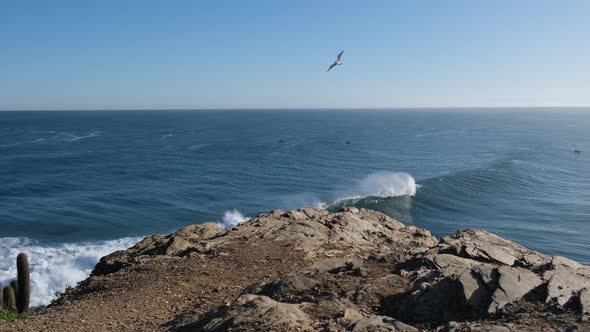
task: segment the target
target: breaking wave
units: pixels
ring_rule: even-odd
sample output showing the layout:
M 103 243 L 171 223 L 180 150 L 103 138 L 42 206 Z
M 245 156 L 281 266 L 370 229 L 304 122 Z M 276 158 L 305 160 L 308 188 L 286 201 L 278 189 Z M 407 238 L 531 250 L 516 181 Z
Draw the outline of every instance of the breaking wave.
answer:
M 400 221 L 410 224 L 414 222 L 410 212 L 413 202 L 413 198 L 419 185 L 416 184 L 415 180 L 410 174 L 402 172 L 375 172 L 360 180 L 353 186 L 353 190 L 340 196 L 329 203 L 324 203 L 320 206 L 332 212 L 336 212 L 345 206 L 353 206 L 359 208 L 366 208 L 382 212 Z
M 349 192 L 342 194 L 338 198 L 327 204 L 323 204 L 324 207 L 344 201 L 353 200 L 370 197 L 380 197 L 382 198 L 404 196 L 415 196 L 417 186 L 415 180 L 410 174 L 402 172 L 377 172 L 369 175 L 356 183 L 353 189 Z
M 225 212 L 222 218 L 222 220 L 220 224 L 221 225 L 225 227 L 233 227 L 250 219 L 241 214 L 238 210 L 234 209 L 235 210 L 225 211 Z
M 31 281 L 31 306 L 39 306 L 48 304 L 55 296 L 56 292 L 62 292 L 68 287 L 74 286 L 80 281 L 88 277 L 93 268 L 100 258 L 115 251 L 127 248 L 133 245 L 142 238 L 128 238 L 87 243 L 71 243 L 48 246 L 41 245 L 27 238 L 0 238 L 0 280 L 4 286 L 17 277 L 16 256 L 21 252 L 27 253 L 30 261 Z
M 360 196 L 368 196 L 391 197 L 408 195 L 406 196 L 414 196 L 416 193 L 416 183 L 414 178 L 410 174 L 399 172 L 378 172 L 370 175 L 358 183 L 357 188 Z

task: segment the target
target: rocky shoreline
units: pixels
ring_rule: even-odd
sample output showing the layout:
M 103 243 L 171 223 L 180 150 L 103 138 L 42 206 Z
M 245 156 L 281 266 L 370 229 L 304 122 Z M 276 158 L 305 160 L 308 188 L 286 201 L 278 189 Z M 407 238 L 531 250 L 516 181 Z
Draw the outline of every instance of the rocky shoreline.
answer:
M 15 322 L 0 322 L 0 331 L 348 331 L 590 331 L 590 268 L 563 257 L 549 257 L 484 231 L 471 229 L 461 231 L 438 240 L 426 230 L 402 224 L 378 212 L 345 207 L 340 213 L 330 213 L 324 209 L 277 210 L 261 215 L 233 228 L 225 229 L 212 222 L 188 226 L 168 236 L 152 235 L 126 250 L 116 252 L 102 258 L 89 278 L 66 292 L 46 309 Z

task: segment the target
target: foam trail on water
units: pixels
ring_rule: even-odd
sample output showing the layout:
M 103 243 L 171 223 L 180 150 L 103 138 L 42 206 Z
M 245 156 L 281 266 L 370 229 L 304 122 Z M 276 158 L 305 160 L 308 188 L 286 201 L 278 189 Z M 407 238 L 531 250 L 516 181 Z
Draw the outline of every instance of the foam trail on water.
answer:
M 124 238 L 115 240 L 76 244 L 72 243 L 53 246 L 44 246 L 36 243 L 27 238 L 0 238 L 0 281 L 4 286 L 17 277 L 16 264 L 16 256 L 21 252 L 27 253 L 30 262 L 31 280 L 31 306 L 47 305 L 54 297 L 55 292 L 62 292 L 67 288 L 86 278 L 90 273 L 100 258 L 117 250 L 128 248 L 138 242 L 142 238 Z
M 229 211 L 225 211 L 224 215 L 220 224 L 221 226 L 226 227 L 233 227 L 250 219 L 241 214 L 238 210 L 234 209 Z
M 100 136 L 101 132 L 99 131 L 93 131 L 95 132 L 90 132 L 89 134 L 82 136 L 71 135 L 71 138 L 65 139 L 65 141 L 71 142 L 85 139 L 95 137 Z

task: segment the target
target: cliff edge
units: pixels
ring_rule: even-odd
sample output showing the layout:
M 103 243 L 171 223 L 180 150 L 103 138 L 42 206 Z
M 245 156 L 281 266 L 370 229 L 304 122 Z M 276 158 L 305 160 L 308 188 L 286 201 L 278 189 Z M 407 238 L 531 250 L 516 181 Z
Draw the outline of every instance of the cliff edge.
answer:
M 340 213 L 330 213 L 324 209 L 277 210 L 261 215 L 233 228 L 222 228 L 213 222 L 188 226 L 168 236 L 150 235 L 128 250 L 118 251 L 102 258 L 89 278 L 66 292 L 50 306 L 20 321 L 0 323 L 0 331 L 345 331 L 590 331 L 588 316 L 590 309 L 590 268 L 563 257 L 549 257 L 487 232 L 473 229 L 464 230 L 438 240 L 425 229 L 405 225 L 378 212 L 346 207 Z

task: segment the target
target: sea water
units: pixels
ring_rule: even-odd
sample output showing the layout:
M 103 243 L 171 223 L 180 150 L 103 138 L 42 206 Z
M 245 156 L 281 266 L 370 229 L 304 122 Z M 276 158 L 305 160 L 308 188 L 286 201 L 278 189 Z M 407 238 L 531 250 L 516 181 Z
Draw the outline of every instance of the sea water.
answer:
M 265 211 L 280 208 L 323 207 L 332 210 L 348 205 L 379 210 L 407 224 L 427 228 L 440 237 L 468 227 L 487 230 L 549 255 L 562 255 L 589 264 L 590 260 L 590 109 L 501 109 L 339 110 L 89 111 L 0 112 L 0 282 L 5 283 L 16 276 L 15 256 L 22 251 L 29 253 L 32 273 L 32 305 L 48 304 L 56 292 L 85 278 L 101 256 L 129 246 L 151 233 L 169 233 L 183 226 L 210 220 L 229 227 Z

